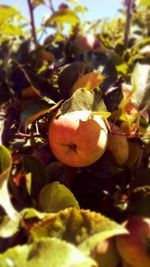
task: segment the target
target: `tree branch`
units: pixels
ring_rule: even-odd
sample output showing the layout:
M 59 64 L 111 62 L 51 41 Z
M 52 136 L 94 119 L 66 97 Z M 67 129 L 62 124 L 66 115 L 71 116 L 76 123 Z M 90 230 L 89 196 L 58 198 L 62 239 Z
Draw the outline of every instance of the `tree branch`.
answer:
M 55 11 L 52 0 L 49 0 L 49 5 L 52 12 L 52 13 L 55 12 Z
M 34 44 L 35 44 L 35 47 L 37 47 L 38 43 L 37 41 L 36 30 L 35 24 L 33 11 L 33 7 L 31 1 L 32 0 L 27 0 L 29 11 L 30 17 L 31 31 L 32 36 Z
M 125 28 L 124 43 L 125 47 L 129 46 L 128 45 L 130 30 L 131 21 L 132 5 L 132 0 L 127 0 L 125 1 L 126 9 L 126 23 Z

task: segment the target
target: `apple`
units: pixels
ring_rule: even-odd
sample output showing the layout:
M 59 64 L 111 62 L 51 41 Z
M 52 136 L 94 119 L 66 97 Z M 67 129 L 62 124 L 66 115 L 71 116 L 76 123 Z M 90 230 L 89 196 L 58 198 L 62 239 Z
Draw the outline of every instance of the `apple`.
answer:
M 111 131 L 108 136 L 108 143 L 107 150 L 111 152 L 113 155 L 116 163 L 121 166 L 125 164 L 128 158 L 129 154 L 129 150 L 128 141 L 126 137 L 127 136 L 124 136 L 122 131 L 118 126 L 113 124 L 111 127 Z
M 78 53 L 85 53 L 90 51 L 94 49 L 97 49 L 100 45 L 100 43 L 97 37 L 91 34 L 84 33 L 80 35 L 75 39 L 74 44 Z
M 115 242 L 115 238 L 110 238 L 106 239 L 102 242 L 98 243 L 98 244 L 94 249 L 91 254 L 92 258 L 94 258 L 99 265 L 101 267 L 117 267 L 119 262 L 120 262 L 120 257 L 117 250 Z
M 124 220 L 123 225 L 129 232 L 128 234 L 116 236 L 116 245 L 119 253 L 123 261 L 123 266 L 126 267 L 150 267 L 150 218 L 139 215 L 136 215 L 129 218 L 125 221 Z
M 50 122 L 48 135 L 49 137 L 49 143 L 52 151 L 56 158 L 63 163 L 69 166 L 76 167 L 84 167 L 90 165 L 96 161 L 101 157 L 105 150 L 107 145 L 107 138 L 108 132 L 107 127 L 104 120 L 101 116 L 97 115 L 92 115 L 92 112 L 87 110 L 78 110 L 74 111 L 58 116 L 56 115 Z
M 130 168 L 131 167 L 138 162 L 138 160 L 140 157 L 142 150 L 140 144 L 136 142 L 128 141 L 129 149 L 129 154 L 128 158 L 126 162 L 126 166 Z

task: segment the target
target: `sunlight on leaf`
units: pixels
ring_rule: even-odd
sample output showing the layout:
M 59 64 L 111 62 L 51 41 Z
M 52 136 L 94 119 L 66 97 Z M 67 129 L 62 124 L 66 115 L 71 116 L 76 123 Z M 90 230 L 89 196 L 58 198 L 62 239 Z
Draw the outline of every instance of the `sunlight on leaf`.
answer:
M 150 1 L 148 0 L 138 0 L 139 5 L 147 7 L 150 6 Z
M 83 88 L 88 90 L 92 90 L 95 89 L 102 83 L 105 78 L 105 76 L 103 75 L 101 75 L 97 72 L 92 72 L 88 73 L 80 77 L 74 84 L 71 90 L 72 94 L 73 93 L 78 89 Z
M 75 91 L 71 98 L 70 98 L 63 103 L 60 109 L 60 113 L 63 114 L 74 111 L 79 110 L 85 110 L 97 111 L 106 112 L 107 110 L 105 105 L 102 99 L 100 90 L 90 91 L 82 88 Z
M 79 208 L 78 202 L 77 201 L 71 191 L 66 187 L 64 185 L 57 182 L 53 182 L 53 183 L 47 185 L 41 190 L 39 198 L 39 203 L 42 210 L 48 212 L 57 212 L 66 208 L 73 207 Z
M 149 104 L 150 100 L 150 65 L 148 64 L 143 64 L 137 63 L 134 69 L 132 76 L 132 83 L 133 89 L 134 99 L 137 103 L 139 105 L 139 109 L 143 109 L 144 108 L 148 105 L 149 107 L 150 103 Z
M 12 236 L 18 232 L 20 224 L 20 220 L 19 216 L 14 219 L 16 220 L 12 220 L 10 217 L 4 216 L 0 223 L 0 238 L 7 238 Z
M 80 22 L 80 21 L 76 14 L 71 10 L 67 8 L 68 9 L 64 9 L 54 12 L 50 18 L 45 22 L 45 26 L 47 26 L 47 27 L 52 25 L 52 23 L 68 24 L 75 25 Z
M 24 267 L 28 266 L 29 267 L 35 266 L 42 267 L 71 267 L 69 266 L 76 267 L 95 267 L 98 265 L 91 258 L 86 256 L 76 248 L 72 245 L 64 241 L 54 238 L 48 239 L 50 238 L 44 238 L 40 240 L 40 241 L 25 245 L 15 247 L 10 249 L 4 253 L 0 255 L 0 267 L 6 267 L 11 266 L 20 267 L 20 266 Z
M 81 210 L 73 208 L 69 208 L 52 215 L 51 214 L 49 219 L 48 217 L 33 227 L 31 231 L 31 239 L 38 240 L 42 237 L 56 237 L 79 246 L 80 249 L 84 251 L 84 253 L 90 254 L 91 249 L 97 244 L 107 238 L 120 234 L 127 233 L 127 231 L 120 225 L 99 213 L 94 212 L 87 210 Z
M 7 148 L 2 145 L 0 145 L 0 204 L 5 210 L 5 211 L 10 218 L 15 219 L 16 219 L 17 213 L 17 212 L 14 208 L 11 202 L 9 193 L 8 188 L 8 181 L 11 169 L 12 164 L 12 160 L 10 152 L 7 149 Z

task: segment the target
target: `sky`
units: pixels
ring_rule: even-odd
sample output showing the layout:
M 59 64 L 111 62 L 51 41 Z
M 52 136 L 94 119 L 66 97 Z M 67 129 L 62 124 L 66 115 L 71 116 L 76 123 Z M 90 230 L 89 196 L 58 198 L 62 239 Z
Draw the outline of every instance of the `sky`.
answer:
M 80 4 L 81 3 L 88 8 L 88 12 L 84 15 L 83 19 L 86 20 L 93 20 L 91 21 L 105 17 L 110 17 L 110 18 L 114 17 L 118 15 L 118 9 L 122 7 L 122 1 L 120 0 L 80 0 Z M 4 4 L 13 6 L 17 5 L 19 9 L 24 16 L 28 18 L 29 16 L 27 2 L 27 0 L 0 0 L 0 4 Z M 50 13 L 49 9 L 41 5 L 40 7 L 36 8 L 34 13 L 35 17 L 36 25 L 39 26 L 41 22 L 43 17 L 47 17 L 51 14 Z M 55 9 L 57 9 L 58 5 L 63 2 L 64 4 L 66 0 L 52 0 Z

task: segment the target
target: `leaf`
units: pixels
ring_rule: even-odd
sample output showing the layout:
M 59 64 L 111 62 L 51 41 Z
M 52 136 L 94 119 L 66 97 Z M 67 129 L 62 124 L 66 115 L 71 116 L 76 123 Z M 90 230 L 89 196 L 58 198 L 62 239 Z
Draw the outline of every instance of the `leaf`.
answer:
M 109 112 L 102 112 L 104 111 L 100 112 L 102 111 L 98 111 L 96 112 L 92 112 L 93 115 L 98 115 L 103 118 L 108 119 L 106 118 L 110 117 L 111 113 Z
M 26 174 L 31 173 L 31 198 L 38 200 L 39 194 L 42 188 L 47 184 L 48 180 L 44 167 L 40 161 L 34 157 L 32 156 L 26 155 L 24 156 L 23 157 L 23 167 Z
M 72 96 L 72 97 L 65 101 L 62 105 L 60 109 L 60 114 L 65 114 L 65 113 L 74 111 L 79 110 L 84 110 L 99 111 L 103 112 L 107 111 L 106 107 L 102 99 L 100 90 L 89 91 L 85 89 L 78 89 Z
M 92 72 L 88 73 L 80 77 L 74 84 L 71 90 L 72 94 L 73 93 L 78 89 L 83 88 L 89 90 L 93 90 L 97 88 L 105 78 L 105 76 L 101 75 L 97 72 Z
M 45 49 L 41 47 L 39 48 L 38 48 L 36 52 L 38 61 L 39 61 L 40 64 L 40 62 L 44 63 L 46 62 L 55 64 L 56 62 L 55 56 L 49 51 L 48 51 Z
M 7 5 L 0 5 L 0 23 L 2 23 L 6 21 L 7 20 L 11 20 L 16 16 L 20 15 L 19 11 L 13 7 L 11 7 Z
M 35 218 L 37 218 L 39 220 L 44 219 L 47 215 L 48 217 L 48 213 L 41 212 L 33 208 L 26 208 L 22 210 L 21 213 L 22 216 L 24 220 L 28 220 L 29 218 L 29 220 Z
M 150 4 L 149 0 L 138 0 L 139 5 L 147 7 L 150 6 Z
M 18 215 L 11 202 L 9 193 L 8 188 L 8 181 L 11 169 L 12 164 L 12 160 L 10 152 L 9 152 L 5 146 L 1 145 L 0 146 L 0 204 L 5 210 L 5 211 L 10 218 L 14 220 L 15 220 Z
M 78 202 L 77 201 L 71 191 L 66 187 L 58 182 L 54 182 L 52 183 L 47 185 L 41 190 L 39 198 L 39 203 L 42 210 L 48 212 L 57 212 L 66 208 L 73 207 L 79 208 Z
M 6 216 L 4 216 L 1 221 L 0 224 L 0 238 L 8 238 L 12 236 L 18 232 L 20 224 L 20 218 L 18 217 L 15 218 L 15 220 L 13 220 L 10 218 Z
M 139 108 L 140 110 L 150 105 L 150 65 L 148 64 L 143 64 L 137 63 L 135 67 L 132 75 L 132 79 L 133 93 L 134 99 L 137 103 L 139 106 Z
M 9 35 L 13 37 L 14 36 L 22 36 L 23 34 L 23 30 L 20 26 L 16 25 L 11 24 L 13 23 L 9 24 L 11 23 L 6 21 L 1 25 L 0 31 L 0 35 Z
M 149 217 L 150 215 L 150 205 L 149 207 L 150 199 L 150 185 L 145 185 L 137 187 L 130 193 L 129 198 L 128 207 L 127 211 L 129 214 L 131 216 L 136 214 L 137 215 L 142 215 L 146 217 Z
M 31 3 L 33 7 L 36 7 L 40 5 L 42 5 L 46 2 L 43 0 L 31 0 Z
M 81 210 L 74 208 L 69 208 L 52 215 L 51 215 L 45 219 L 34 226 L 31 230 L 31 240 L 39 240 L 43 237 L 56 237 L 60 239 L 64 240 L 78 246 L 84 253 L 89 254 L 94 247 L 100 242 L 101 242 L 107 238 L 120 234 L 127 233 L 126 229 L 125 229 L 120 225 L 106 217 L 98 213 L 87 210 Z
M 58 79 L 58 83 L 59 87 L 61 90 L 61 94 L 64 99 L 65 99 L 71 96 L 71 89 L 76 81 L 86 73 L 89 72 L 90 68 L 91 68 L 89 64 L 85 62 L 79 62 L 81 61 L 77 62 L 79 61 L 73 63 L 65 65 L 60 72 Z M 68 78 L 69 76 L 69 80 Z
M 69 9 L 70 8 L 65 8 L 67 9 L 62 9 L 53 13 L 50 18 L 46 21 L 44 25 L 47 27 L 51 26 L 53 23 L 66 24 L 70 24 L 74 26 L 75 25 L 80 22 L 80 21 L 78 17 L 74 11 Z
M 107 92 L 105 91 L 116 82 L 117 78 L 117 73 L 116 68 L 114 62 L 110 56 L 105 53 L 101 53 L 103 52 L 97 54 L 96 63 L 96 67 L 99 72 L 106 77 L 103 82 L 102 81 L 101 88 L 102 92 Z
M 1 267 L 15 266 L 16 267 L 30 267 L 34 266 L 43 267 L 71 267 L 69 266 L 76 267 L 96 267 L 97 265 L 94 260 L 90 258 L 85 256 L 76 248 L 72 245 L 58 239 L 54 238 L 48 239 L 50 238 L 44 238 L 37 242 L 33 243 L 27 245 L 17 246 L 8 250 L 4 253 L 0 255 L 0 261 Z
M 26 66 L 22 66 L 21 64 L 20 68 L 21 70 L 24 74 L 27 80 L 33 88 L 34 88 L 40 92 L 38 93 L 42 96 L 44 96 L 48 97 L 56 102 L 58 99 L 58 92 L 46 78 L 42 77 L 41 76 L 36 74 L 28 65 Z
M 41 116 L 53 110 L 59 106 L 60 102 L 56 104 L 55 103 L 55 102 L 51 100 L 51 101 L 47 102 L 45 98 L 39 98 L 31 102 L 29 106 L 21 113 L 21 117 L 20 119 L 22 127 L 23 125 L 26 131 L 28 127 L 31 124 L 37 119 Z

